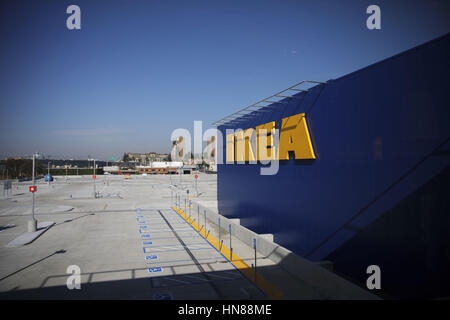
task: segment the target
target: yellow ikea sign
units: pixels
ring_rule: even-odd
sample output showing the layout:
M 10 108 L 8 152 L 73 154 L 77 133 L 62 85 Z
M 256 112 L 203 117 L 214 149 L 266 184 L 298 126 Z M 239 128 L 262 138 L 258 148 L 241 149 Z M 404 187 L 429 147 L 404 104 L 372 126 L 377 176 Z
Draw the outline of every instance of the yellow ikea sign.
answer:
M 275 126 L 275 121 L 270 122 L 256 127 L 238 131 L 226 136 L 226 155 L 227 163 L 242 162 L 246 161 L 251 162 L 273 160 L 289 160 L 289 152 L 294 152 L 296 159 L 314 159 L 316 158 L 311 141 L 309 132 L 304 112 L 282 119 L 282 122 L 280 131 L 278 145 L 276 143 L 277 132 Z M 256 148 L 253 142 L 256 137 Z

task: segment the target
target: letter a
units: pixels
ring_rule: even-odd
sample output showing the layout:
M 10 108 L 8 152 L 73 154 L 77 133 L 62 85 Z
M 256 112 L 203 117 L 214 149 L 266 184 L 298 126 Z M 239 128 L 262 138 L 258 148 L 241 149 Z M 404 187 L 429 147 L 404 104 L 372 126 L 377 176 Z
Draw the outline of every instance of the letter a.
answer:
M 304 113 L 302 113 L 282 119 L 282 123 L 279 144 L 279 160 L 289 160 L 289 151 L 293 151 L 295 154 L 295 159 L 316 159 L 310 137 L 309 132 Z
M 81 11 L 79 6 L 75 5 L 70 5 L 69 7 L 68 5 L 66 12 L 68 14 L 72 14 L 67 18 L 66 22 L 66 25 L 69 30 L 77 29 L 81 29 Z
M 68 278 L 66 282 L 67 287 L 69 290 L 76 289 L 81 289 L 81 278 L 80 273 L 81 275 L 81 269 L 76 265 L 71 265 L 67 268 L 66 273 L 69 274 L 73 274 L 68 277 Z
M 366 13 L 368 14 L 372 14 L 367 18 L 366 25 L 369 30 L 377 29 L 381 29 L 381 11 L 379 6 L 375 5 L 371 5 L 367 8 Z
M 368 278 L 366 282 L 367 288 L 370 290 L 377 289 L 381 289 L 381 274 L 380 267 L 376 265 L 370 265 L 369 267 L 368 265 L 366 272 L 367 274 L 371 274 Z

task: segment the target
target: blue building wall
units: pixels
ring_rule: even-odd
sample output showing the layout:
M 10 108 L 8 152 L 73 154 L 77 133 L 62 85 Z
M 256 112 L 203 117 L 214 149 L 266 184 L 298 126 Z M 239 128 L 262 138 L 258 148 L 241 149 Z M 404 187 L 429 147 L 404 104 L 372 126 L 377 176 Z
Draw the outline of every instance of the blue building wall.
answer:
M 342 77 L 314 87 L 307 93 L 298 94 L 299 99 L 285 99 L 285 105 L 275 105 L 267 112 L 240 123 L 239 128 L 245 129 L 300 113 L 305 113 L 317 159 L 311 161 L 291 160 L 281 161 L 278 174 L 271 176 L 260 176 L 260 164 L 218 165 L 218 191 L 219 211 L 226 216 L 240 218 L 243 225 L 258 233 L 272 233 L 276 242 L 311 260 L 330 259 L 335 262 L 336 271 L 364 284 L 367 265 L 380 264 L 386 291 L 390 294 L 401 297 L 427 297 L 450 294 L 449 284 L 436 284 L 436 272 L 445 279 L 450 278 L 442 273 L 445 268 L 450 269 L 450 240 L 446 231 L 450 230 L 448 200 L 441 190 L 449 190 L 445 172 L 450 164 L 450 113 L 448 100 L 450 65 L 448 57 L 450 50 L 450 36 L 447 35 Z M 421 188 L 427 186 L 433 200 L 417 202 Z M 224 133 L 226 128 L 238 128 L 230 125 L 218 127 Z M 418 263 L 425 254 L 427 263 Z M 422 280 L 413 277 L 418 273 L 423 275 Z

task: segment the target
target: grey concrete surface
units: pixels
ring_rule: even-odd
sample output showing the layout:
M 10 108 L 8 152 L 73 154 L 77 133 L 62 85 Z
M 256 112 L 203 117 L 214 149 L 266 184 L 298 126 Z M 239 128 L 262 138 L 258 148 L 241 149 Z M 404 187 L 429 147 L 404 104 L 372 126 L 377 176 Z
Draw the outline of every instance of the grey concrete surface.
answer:
M 27 191 L 29 182 L 14 183 L 11 197 L 0 200 L 0 299 L 7 299 L 111 299 L 157 299 L 165 295 L 177 299 L 265 299 L 266 295 L 260 290 L 170 208 L 170 180 L 175 177 L 163 176 L 135 176 L 128 180 L 121 176 L 97 177 L 96 187 L 100 197 L 93 199 L 93 183 L 91 177 L 68 177 L 68 181 L 57 176 L 56 182 L 50 185 L 42 181 L 38 182 L 35 217 L 39 221 L 55 220 L 55 225 L 35 241 L 25 246 L 11 248 L 5 245 L 25 232 L 30 215 L 31 197 Z M 67 267 L 77 265 L 81 271 L 81 289 L 68 290 L 66 283 L 68 278 Z
M 230 236 L 228 230 L 231 225 L 231 232 L 233 252 L 239 255 L 248 265 L 257 264 L 258 268 L 258 273 L 282 290 L 284 299 L 379 299 L 368 291 L 338 276 L 330 271 L 329 263 L 324 267 L 296 255 L 287 249 L 273 242 L 273 237 L 267 234 L 259 235 L 239 224 L 239 220 L 229 219 L 219 214 L 216 206 L 203 206 L 212 202 L 189 197 L 186 188 L 179 188 L 174 185 L 173 190 L 177 195 L 174 201 L 183 211 L 186 206 L 186 212 L 201 225 L 206 225 L 205 229 L 215 237 L 219 238 L 219 217 L 221 225 L 221 234 L 227 246 Z M 205 194 L 212 197 L 213 192 L 211 184 Z M 256 246 L 256 261 L 255 263 L 253 246 L 255 240 Z
M 26 232 L 14 239 L 5 246 L 7 247 L 16 247 L 29 244 L 35 240 L 51 227 L 54 225 L 54 222 L 41 222 L 37 223 L 37 230 L 34 232 Z
M 93 197 L 93 180 L 88 176 L 58 177 L 51 185 L 39 180 L 35 215 L 38 221 L 55 221 L 55 225 L 35 241 L 22 247 L 8 248 L 7 244 L 19 235 L 25 232 L 31 205 L 31 196 L 27 189 L 31 182 L 14 182 L 11 196 L 0 200 L 0 298 L 5 299 L 111 299 L 157 299 L 169 297 L 175 299 L 264 299 L 269 296 L 248 279 L 170 207 L 175 203 L 215 237 L 219 238 L 218 218 L 221 219 L 220 238 L 227 247 L 231 238 L 233 251 L 250 266 L 254 264 L 255 254 L 252 245 L 253 239 L 257 238 L 257 272 L 281 291 L 284 299 L 371 299 L 376 298 L 366 291 L 340 278 L 327 270 L 296 255 L 272 242 L 270 235 L 258 235 L 240 225 L 238 219 L 226 219 L 217 213 L 217 192 L 216 175 L 199 174 L 198 191 L 194 189 L 194 179 L 192 175 L 170 176 L 160 175 L 136 176 L 126 179 L 122 176 L 97 176 L 96 183 L 97 198 Z M 77 265 L 81 270 L 81 289 L 68 290 L 66 283 L 68 278 L 67 267 Z M 232 229 L 231 236 L 227 228 L 231 223 Z

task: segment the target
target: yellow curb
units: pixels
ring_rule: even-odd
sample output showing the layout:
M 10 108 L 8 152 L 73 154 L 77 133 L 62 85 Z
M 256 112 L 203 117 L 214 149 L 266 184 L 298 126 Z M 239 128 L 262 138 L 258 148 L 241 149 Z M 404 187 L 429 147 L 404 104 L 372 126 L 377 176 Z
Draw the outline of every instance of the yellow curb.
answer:
M 277 300 L 282 298 L 283 294 L 280 290 L 267 280 L 260 275 L 237 255 L 235 253 L 231 253 L 231 250 L 224 245 L 220 245 L 219 241 L 210 234 L 209 234 L 192 219 L 180 209 L 174 206 L 173 209 L 211 244 L 215 248 L 222 254 L 238 269 L 250 280 L 256 284 L 264 293 L 268 295 L 270 299 L 275 299 Z M 232 255 L 230 260 L 230 253 Z

